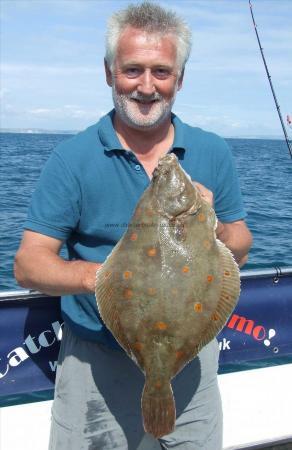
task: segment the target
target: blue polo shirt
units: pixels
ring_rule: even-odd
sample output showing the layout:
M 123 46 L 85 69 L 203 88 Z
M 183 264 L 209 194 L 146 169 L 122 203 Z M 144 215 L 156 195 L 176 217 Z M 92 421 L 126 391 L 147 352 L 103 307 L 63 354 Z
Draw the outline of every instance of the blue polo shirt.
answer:
M 143 167 L 131 151 L 122 147 L 113 127 L 114 109 L 108 114 L 101 118 L 98 123 L 60 144 L 52 153 L 43 170 L 32 197 L 25 228 L 66 242 L 70 261 L 77 259 L 102 263 L 125 232 L 135 207 L 144 190 L 148 187 L 150 180 Z M 214 193 L 216 215 L 223 222 L 231 222 L 245 218 L 238 180 L 230 150 L 225 141 L 216 135 L 198 128 L 190 127 L 173 114 L 172 118 L 175 134 L 173 146 L 169 151 L 176 153 L 182 166 L 192 179 L 201 183 Z M 118 347 L 115 340 L 103 324 L 99 316 L 94 295 L 63 295 L 61 302 L 62 313 L 64 320 L 75 334 L 82 338 L 97 341 L 111 346 Z

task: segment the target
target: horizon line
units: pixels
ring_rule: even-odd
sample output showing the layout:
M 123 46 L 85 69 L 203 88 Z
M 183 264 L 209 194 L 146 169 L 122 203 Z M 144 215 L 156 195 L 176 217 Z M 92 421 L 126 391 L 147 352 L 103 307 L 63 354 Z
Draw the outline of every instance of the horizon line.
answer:
M 75 130 L 53 129 L 31 128 L 0 128 L 0 133 L 31 134 L 70 134 L 74 135 L 79 133 L 84 129 Z M 281 140 L 285 141 L 285 137 L 280 135 L 264 135 L 261 134 L 257 135 L 221 135 L 225 138 L 243 139 L 262 139 Z

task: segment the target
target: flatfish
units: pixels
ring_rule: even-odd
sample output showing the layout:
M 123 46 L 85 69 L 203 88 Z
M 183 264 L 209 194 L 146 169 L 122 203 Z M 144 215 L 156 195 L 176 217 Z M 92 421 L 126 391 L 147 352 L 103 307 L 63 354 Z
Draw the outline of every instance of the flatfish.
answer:
M 102 320 L 129 356 L 134 360 L 145 375 L 145 383 L 142 395 L 142 410 L 144 429 L 157 438 L 173 431 L 176 419 L 175 404 L 170 381 L 208 343 L 218 334 L 236 305 L 240 290 L 239 269 L 230 251 L 214 236 L 217 221 L 213 208 L 203 199 L 187 174 L 181 167 L 175 155 L 171 153 L 161 158 L 153 174 L 152 181 L 141 197 L 126 231 L 97 273 L 96 292 L 97 303 Z

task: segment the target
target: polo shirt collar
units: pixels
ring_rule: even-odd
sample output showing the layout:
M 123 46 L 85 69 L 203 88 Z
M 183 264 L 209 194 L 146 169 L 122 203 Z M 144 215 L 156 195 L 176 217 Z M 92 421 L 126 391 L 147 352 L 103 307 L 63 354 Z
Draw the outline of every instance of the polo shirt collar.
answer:
M 122 146 L 118 138 L 115 130 L 113 124 L 113 120 L 115 112 L 115 108 L 106 115 L 101 118 L 99 122 L 98 133 L 100 140 L 104 147 L 106 152 L 117 150 L 125 150 Z M 171 120 L 174 126 L 174 132 L 175 130 L 173 146 L 169 151 L 178 150 L 186 150 L 184 142 L 184 134 L 183 130 L 184 126 L 180 119 L 173 113 L 171 115 Z
M 101 118 L 99 122 L 98 133 L 100 140 L 104 147 L 105 151 L 120 150 L 124 150 L 118 138 L 115 130 L 113 125 L 113 121 L 115 110 L 113 109 L 106 115 Z
M 173 145 L 171 150 L 186 150 L 185 142 L 184 137 L 184 125 L 182 121 L 173 113 L 171 115 L 171 120 L 173 124 L 174 128 L 174 140 Z

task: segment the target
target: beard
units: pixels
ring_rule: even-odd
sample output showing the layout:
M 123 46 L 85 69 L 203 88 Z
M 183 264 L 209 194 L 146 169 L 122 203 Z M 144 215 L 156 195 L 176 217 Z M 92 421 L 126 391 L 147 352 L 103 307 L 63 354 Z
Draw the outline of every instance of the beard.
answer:
M 175 99 L 178 88 L 176 84 L 173 96 L 168 101 L 160 94 L 156 92 L 150 95 L 145 95 L 138 92 L 136 90 L 128 94 L 119 94 L 116 89 L 115 84 L 113 84 L 112 91 L 113 102 L 117 113 L 123 122 L 129 126 L 136 129 L 152 129 L 157 127 L 162 123 L 170 116 L 172 107 Z

